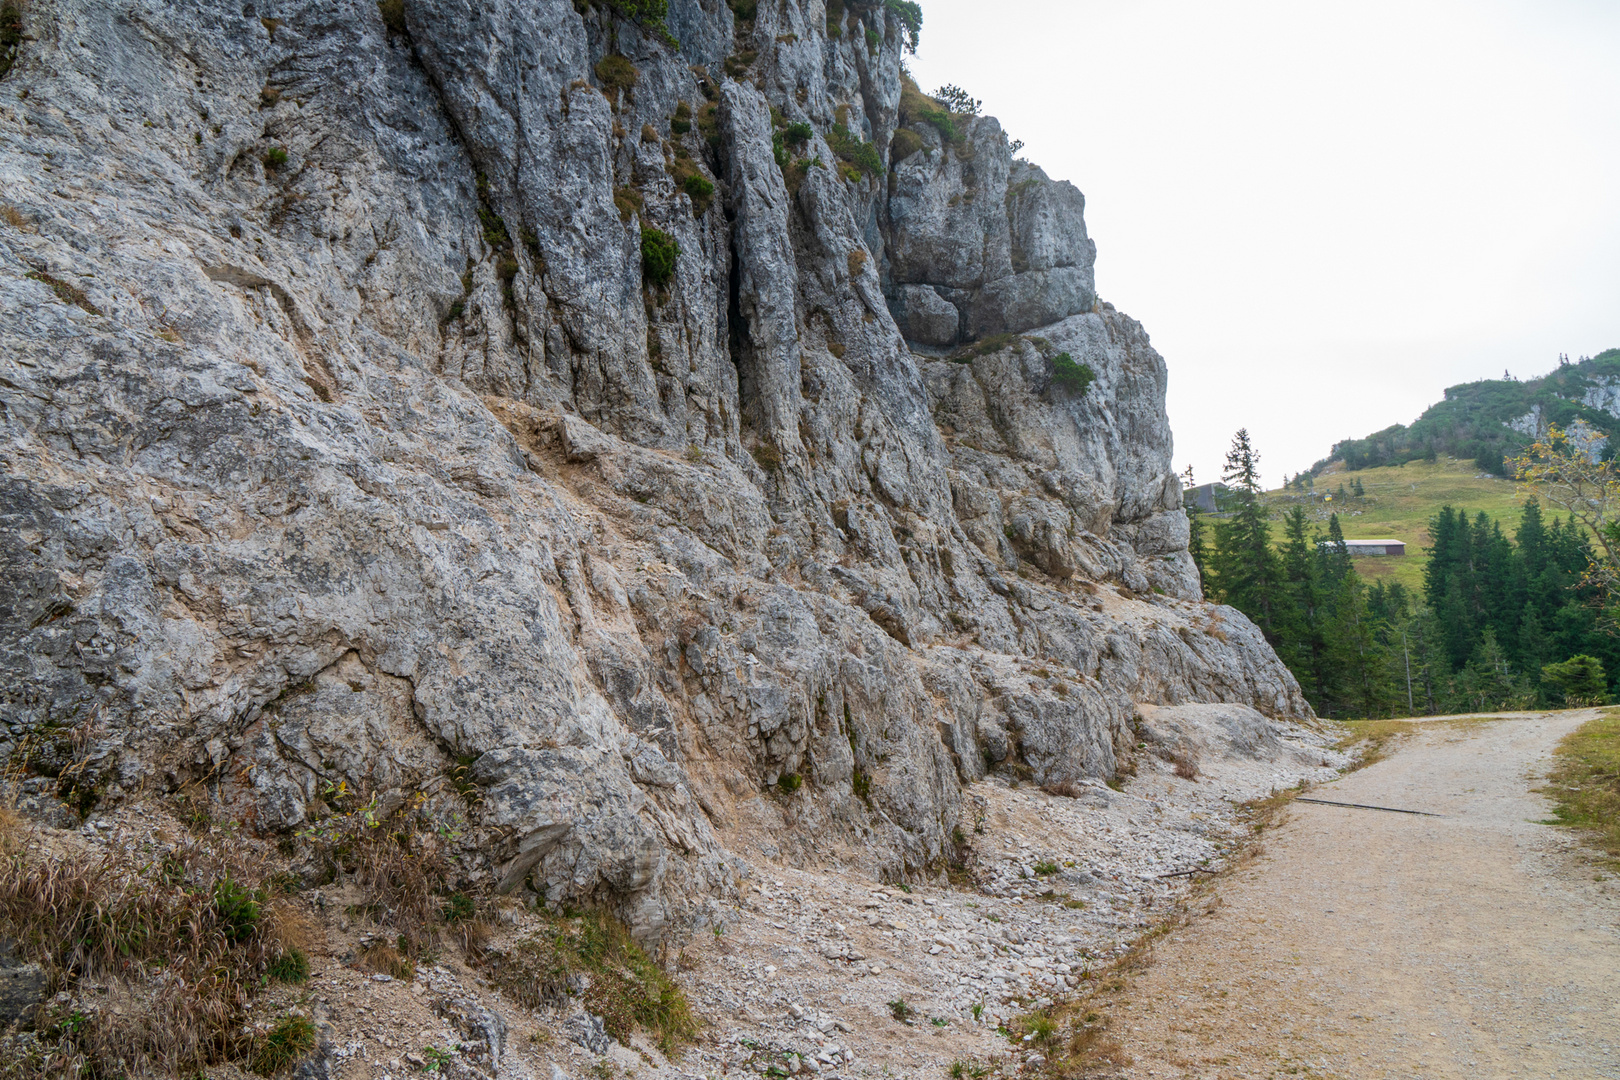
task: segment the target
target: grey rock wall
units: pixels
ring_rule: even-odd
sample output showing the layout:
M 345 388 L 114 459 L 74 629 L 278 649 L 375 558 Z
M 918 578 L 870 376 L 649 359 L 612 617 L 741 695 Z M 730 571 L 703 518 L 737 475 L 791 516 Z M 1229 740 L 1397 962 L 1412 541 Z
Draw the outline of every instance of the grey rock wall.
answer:
M 391 808 L 417 796 L 462 819 L 465 871 L 511 891 L 615 906 L 647 940 L 704 924 L 753 858 L 854 865 L 892 878 L 940 870 L 967 786 L 995 768 L 1044 784 L 1112 774 L 1138 704 L 1237 703 L 1280 717 L 1310 714 L 1297 686 L 1247 619 L 1200 601 L 1164 412 L 1165 366 L 1139 325 L 1096 299 L 1080 192 L 1013 158 L 994 120 L 959 118 L 959 143 L 913 121 L 897 163 L 902 26 L 879 5 L 850 4 L 831 31 L 821 3 L 790 0 L 742 23 L 714 0 L 674 0 L 664 37 L 597 6 L 546 0 L 406 0 L 404 26 L 387 27 L 372 0 L 262 2 L 33 0 L 22 55 L 0 86 L 0 673 L 0 748 L 37 804 L 67 794 L 78 804 L 202 786 L 255 829 L 294 830 L 321 816 L 340 781 Z M 644 280 L 642 229 L 673 236 L 680 253 L 667 283 Z M 1053 377 L 1062 355 L 1096 375 L 1082 394 Z M 772 138 L 798 122 L 812 129 L 779 166 Z

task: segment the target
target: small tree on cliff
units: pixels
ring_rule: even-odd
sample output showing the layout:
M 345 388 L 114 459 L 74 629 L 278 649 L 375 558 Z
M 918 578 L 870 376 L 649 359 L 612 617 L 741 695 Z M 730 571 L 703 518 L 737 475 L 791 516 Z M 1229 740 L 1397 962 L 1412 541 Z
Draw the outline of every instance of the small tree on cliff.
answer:
M 1283 603 L 1281 566 L 1270 541 L 1268 515 L 1258 473 L 1259 456 L 1254 450 L 1247 429 L 1240 429 L 1235 435 L 1221 476 L 1230 488 L 1234 509 L 1231 517 L 1215 525 L 1217 549 L 1209 560 L 1223 600 L 1247 614 L 1274 644 L 1278 627 L 1279 604 Z
M 1203 581 L 1206 594 L 1212 593 L 1212 584 L 1209 579 L 1208 559 L 1209 555 L 1206 544 L 1205 525 L 1202 519 L 1202 510 L 1195 500 L 1184 500 L 1184 507 L 1188 517 L 1189 527 L 1188 550 Z M 1191 492 L 1195 487 L 1193 467 L 1189 464 L 1181 476 L 1184 492 Z

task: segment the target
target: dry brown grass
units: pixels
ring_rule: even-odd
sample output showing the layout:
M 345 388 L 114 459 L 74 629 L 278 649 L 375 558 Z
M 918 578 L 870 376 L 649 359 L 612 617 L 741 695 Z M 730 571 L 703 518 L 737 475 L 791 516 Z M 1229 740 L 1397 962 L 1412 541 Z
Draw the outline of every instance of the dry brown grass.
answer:
M 446 852 L 449 827 L 429 810 L 427 797 L 418 795 L 390 813 L 381 813 L 376 795 L 363 799 L 341 788 L 329 796 L 341 809 L 301 834 L 334 877 L 341 872 L 359 886 L 366 898 L 363 914 L 391 932 L 400 951 L 413 962 L 440 945 L 453 876 Z
M 278 920 L 264 917 L 265 892 L 255 884 L 263 870 L 244 851 L 222 852 L 195 843 L 143 864 L 117 851 L 97 852 L 49 845 L 43 833 L 8 814 L 0 847 L 0 936 L 10 938 L 24 957 L 41 963 L 50 975 L 52 991 L 69 990 L 67 1003 L 44 1005 L 35 1019 L 36 1033 L 0 1036 L 0 1077 L 15 1078 L 193 1073 L 221 1062 L 251 1058 L 257 1049 L 246 1019 L 271 965 L 284 951 L 298 924 L 290 915 Z M 90 978 L 106 989 L 90 1003 L 77 996 L 76 985 Z
M 22 211 L 9 204 L 0 204 L 0 221 L 14 228 L 21 230 L 29 229 L 33 223 Z

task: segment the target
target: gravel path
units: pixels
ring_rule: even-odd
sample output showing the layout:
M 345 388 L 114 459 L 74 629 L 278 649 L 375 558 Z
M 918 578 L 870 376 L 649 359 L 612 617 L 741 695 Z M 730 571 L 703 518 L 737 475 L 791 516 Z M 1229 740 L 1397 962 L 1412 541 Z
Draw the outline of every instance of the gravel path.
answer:
M 1311 797 L 1429 811 L 1439 818 L 1295 802 L 1282 826 L 1266 837 L 1264 855 L 1219 887 L 1220 903 L 1158 948 L 1156 962 L 1133 982 L 1114 1020 L 1134 1063 L 1126 1072 L 1135 1077 L 1311 1076 L 1357 1078 L 1620 1077 L 1620 888 L 1584 862 L 1575 836 L 1534 822 L 1547 816 L 1546 800 L 1532 793 L 1559 738 L 1597 713 L 1584 710 L 1426 725 L 1381 762 L 1310 792 Z

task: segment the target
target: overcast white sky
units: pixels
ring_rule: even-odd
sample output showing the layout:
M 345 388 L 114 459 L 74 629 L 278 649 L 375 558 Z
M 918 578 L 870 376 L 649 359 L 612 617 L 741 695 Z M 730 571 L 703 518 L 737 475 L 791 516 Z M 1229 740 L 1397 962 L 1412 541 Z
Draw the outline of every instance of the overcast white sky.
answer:
M 1168 364 L 1176 466 L 1194 465 L 1200 482 L 1215 479 L 1233 431 L 1249 427 L 1271 485 L 1325 456 L 1334 441 L 1412 420 L 1449 385 L 1503 374 L 1530 377 L 1552 369 L 1560 351 L 1577 357 L 1620 345 L 1620 0 L 1361 0 L 1345 3 L 1256 0 L 924 0 L 923 44 L 909 65 L 926 91 L 950 81 L 966 88 L 1026 146 L 1022 155 L 1085 192 L 1100 295 L 1143 323 Z

